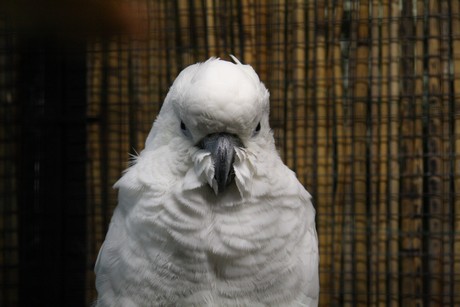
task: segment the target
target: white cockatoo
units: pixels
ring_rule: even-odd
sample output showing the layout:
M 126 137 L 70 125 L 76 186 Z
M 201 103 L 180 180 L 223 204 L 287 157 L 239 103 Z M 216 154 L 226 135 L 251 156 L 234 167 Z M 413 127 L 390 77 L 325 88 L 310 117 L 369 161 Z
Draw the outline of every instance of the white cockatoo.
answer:
M 269 93 L 251 66 L 242 64 L 233 56 L 234 63 L 214 58 L 187 67 L 179 75 L 171 87 L 160 112 L 146 141 L 145 148 L 116 184 L 119 201 L 96 264 L 97 306 L 317 306 L 319 293 L 318 264 L 319 260 L 314 208 L 309 194 L 278 156 L 269 124 Z

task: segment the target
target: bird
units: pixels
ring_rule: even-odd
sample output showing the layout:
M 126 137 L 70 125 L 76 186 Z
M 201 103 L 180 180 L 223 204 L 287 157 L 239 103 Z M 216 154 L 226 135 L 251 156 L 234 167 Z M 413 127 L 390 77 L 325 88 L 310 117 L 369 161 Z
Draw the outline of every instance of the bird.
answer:
M 169 89 L 159 113 L 146 139 L 145 146 L 114 186 L 118 191 L 118 201 L 95 265 L 97 297 L 95 306 L 317 306 L 319 297 L 319 264 L 318 241 L 315 223 L 315 211 L 310 194 L 298 180 L 295 173 L 284 164 L 275 146 L 274 136 L 269 124 L 269 92 L 251 65 L 242 63 L 231 54 L 232 62 L 213 57 L 205 61 L 190 65 L 181 71 Z

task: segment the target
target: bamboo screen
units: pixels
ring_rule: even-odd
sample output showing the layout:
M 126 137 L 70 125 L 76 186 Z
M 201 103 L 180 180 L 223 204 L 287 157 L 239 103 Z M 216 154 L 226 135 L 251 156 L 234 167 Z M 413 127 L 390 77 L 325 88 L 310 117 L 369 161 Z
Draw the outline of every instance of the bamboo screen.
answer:
M 321 306 L 362 305 L 421 306 L 460 305 L 460 1 L 422 0 L 313 0 L 309 1 L 213 0 L 192 1 L 126 0 L 145 34 L 134 38 L 119 34 L 107 39 L 92 38 L 86 45 L 86 197 L 86 238 L 80 238 L 86 245 L 86 303 L 90 304 L 95 298 L 93 267 L 117 200 L 112 186 L 128 165 L 129 155 L 140 151 L 169 87 L 182 68 L 215 55 L 229 61 L 229 53 L 254 67 L 271 93 L 271 124 L 281 156 L 313 196 L 316 209 L 320 252 Z M 17 228 L 17 186 L 15 174 L 13 141 L 16 126 L 11 126 L 8 120 L 14 113 L 10 89 L 14 74 L 0 80 L 0 155 L 0 202 L 0 227 L 1 277 L 0 302 L 16 302 L 18 293 Z M 9 35 L 0 35 L 0 69 L 14 65 L 8 52 Z
M 180 70 L 190 64 L 215 56 L 228 59 L 228 54 L 234 54 L 244 62 L 252 64 L 271 93 L 271 121 L 280 153 L 314 197 L 320 246 L 321 305 L 356 305 L 399 304 L 403 306 L 460 304 L 460 141 L 460 6 L 458 1 L 363 1 L 154 1 L 138 4 L 139 14 L 148 20 L 149 33 L 147 41 L 128 42 L 122 39 L 93 43 L 88 63 L 90 88 L 88 115 L 105 119 L 88 124 L 89 141 L 88 187 L 91 192 L 89 244 L 92 257 L 89 266 L 93 264 L 116 200 L 115 192 L 110 188 L 127 164 L 128 152 L 140 150 L 168 88 Z

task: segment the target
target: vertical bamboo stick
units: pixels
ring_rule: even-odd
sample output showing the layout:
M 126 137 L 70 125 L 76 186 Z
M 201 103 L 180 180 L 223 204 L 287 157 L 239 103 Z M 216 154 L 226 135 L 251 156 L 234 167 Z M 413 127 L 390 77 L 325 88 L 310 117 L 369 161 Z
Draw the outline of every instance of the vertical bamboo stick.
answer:
M 298 137 L 302 139 L 304 149 L 297 154 L 298 162 L 299 175 L 302 179 L 304 184 L 308 187 L 317 201 L 321 202 L 321 197 L 318 197 L 318 191 L 314 179 L 318 177 L 317 168 L 317 152 L 308 150 L 308 148 L 315 148 L 317 145 L 317 139 L 316 132 L 318 124 L 318 116 L 316 108 L 317 100 L 315 95 L 317 88 L 317 64 L 316 60 L 317 52 L 317 29 L 316 25 L 317 12 L 315 6 L 320 7 L 323 2 L 309 1 L 303 4 L 306 9 L 306 17 L 304 20 L 305 36 L 301 37 L 299 36 L 297 41 L 303 40 L 305 47 L 303 56 L 304 60 L 297 63 L 299 70 L 304 70 L 302 82 L 298 82 L 298 86 L 303 86 L 302 100 L 298 100 L 299 104 L 297 110 L 301 112 L 302 117 L 297 116 L 296 121 L 301 122 L 302 127 Z
M 342 274 L 342 235 L 343 215 L 345 183 L 345 168 L 347 164 L 347 156 L 345 152 L 345 130 L 344 111 L 342 61 L 342 52 L 340 43 L 341 27 L 343 20 L 343 0 L 336 3 L 330 0 L 329 11 L 334 13 L 331 17 L 332 24 L 331 27 L 331 39 L 329 53 L 331 71 L 332 95 L 332 108 L 334 112 L 335 137 L 333 142 L 336 142 L 336 165 L 334 170 L 337 175 L 336 187 L 333 196 L 333 210 L 332 214 L 333 224 L 331 225 L 333 246 L 332 253 L 332 257 L 331 276 L 329 280 L 332 295 L 323 291 L 320 298 L 321 302 L 326 296 L 327 302 L 339 304 L 339 298 L 340 282 Z
M 268 38 L 269 32 L 271 28 L 271 22 L 268 18 L 268 13 L 270 8 L 270 4 L 262 1 L 263 2 L 258 2 L 255 6 L 255 24 L 254 26 L 255 30 L 254 47 L 253 45 L 254 54 L 256 62 L 257 70 L 261 80 L 268 80 L 269 71 L 268 68 L 268 53 L 272 50 L 272 46 L 268 42 Z
M 103 234 L 102 217 L 100 198 L 95 195 L 101 195 L 101 175 L 100 177 L 101 168 L 99 163 L 100 159 L 100 152 L 98 144 L 100 144 L 99 135 L 100 123 L 95 121 L 90 121 L 87 126 L 87 135 L 88 153 L 86 171 L 87 183 L 88 203 L 87 208 L 88 212 L 87 231 L 89 237 L 87 247 L 90 254 L 87 261 L 88 267 L 92 267 L 96 260 L 96 256 L 105 234 Z M 88 78 L 89 82 L 87 116 L 89 118 L 97 118 L 100 114 L 100 88 L 102 72 L 101 65 L 102 60 L 101 43 L 96 41 L 89 43 L 88 49 L 92 51 L 88 55 Z M 93 271 L 87 271 L 87 283 L 90 290 L 87 294 L 87 301 L 93 300 L 96 295 L 94 285 L 95 283 Z
M 151 92 L 150 88 L 150 44 L 152 36 L 152 25 L 155 21 L 151 20 L 152 14 L 150 11 L 150 0 L 132 0 L 132 6 L 136 8 L 136 14 L 134 17 L 139 25 L 142 25 L 141 30 L 148 32 L 138 37 L 131 37 L 129 40 L 129 51 L 127 56 L 128 66 L 128 101 L 127 101 L 129 113 L 129 153 L 134 154 L 143 149 L 146 137 L 154 117 L 154 115 L 150 112 L 153 99 L 150 96 Z
M 115 38 L 110 40 L 107 53 L 108 61 L 106 69 L 112 73 L 108 75 L 107 86 L 104 90 L 107 91 L 107 113 L 101 115 L 106 117 L 106 134 L 101 136 L 102 146 L 104 151 L 107 167 L 105 171 L 107 176 L 104 183 L 108 197 L 106 214 L 109 221 L 111 216 L 116 205 L 117 201 L 116 193 L 111 187 L 119 176 L 122 170 L 121 150 L 120 150 L 122 130 L 121 121 L 122 123 L 121 102 L 121 98 L 123 90 L 123 85 L 121 79 L 123 75 L 122 61 L 120 59 L 120 38 Z
M 369 86 L 368 64 L 369 56 L 369 5 L 368 1 L 360 1 L 358 9 L 356 52 L 356 65 L 354 91 L 353 120 L 353 153 L 354 157 L 353 168 L 354 181 L 353 185 L 354 203 L 354 230 L 355 234 L 354 243 L 354 279 L 356 300 L 354 302 L 358 304 L 368 304 L 367 269 L 367 196 L 367 180 L 366 176 L 367 168 L 367 106 Z
M 207 39 L 207 49 L 210 57 L 211 56 L 216 56 L 219 54 L 218 47 L 218 42 L 216 39 L 217 31 L 216 27 L 217 27 L 215 19 L 215 12 L 216 8 L 214 6 L 214 0 L 206 0 L 205 11 L 206 9 L 206 30 L 205 28 Z
M 325 274 L 321 274 L 321 283 L 323 291 L 327 293 L 331 291 L 330 284 L 331 283 L 329 271 L 332 265 L 331 252 L 332 245 L 330 228 L 331 222 L 332 192 L 332 169 L 330 135 L 329 110 L 327 96 L 327 90 L 326 47 L 326 25 L 324 1 L 317 2 L 316 13 L 315 31 L 316 47 L 315 53 L 316 73 L 316 90 L 312 91 L 316 102 L 316 110 L 313 111 L 317 114 L 316 131 L 316 136 L 317 144 L 316 148 L 317 162 L 317 172 L 316 181 L 317 190 L 316 205 L 318 217 L 318 221 L 317 228 L 320 236 L 319 245 L 321 253 L 320 272 L 325 272 Z M 322 295 L 322 303 L 329 304 L 328 296 Z M 312 25 L 313 21 L 308 23 Z
M 182 35 L 185 35 L 179 32 L 181 25 L 179 16 L 180 10 L 176 1 L 161 1 L 160 4 L 162 8 L 161 16 L 163 21 L 163 25 L 164 29 L 162 39 L 164 42 L 164 49 L 163 58 L 161 59 L 165 76 L 166 77 L 161 79 L 163 80 L 162 87 L 166 89 L 170 86 L 180 70 L 183 66 L 182 61 L 183 59 L 181 49 L 183 48 Z M 182 24 L 188 20 L 182 20 Z
M 161 1 L 159 5 L 159 28 L 157 29 L 159 36 L 158 35 L 159 55 L 157 61 L 159 68 L 158 70 L 159 86 L 158 90 L 159 94 L 158 99 L 164 99 L 162 93 L 166 94 L 164 90 L 170 86 L 173 79 L 173 73 L 177 71 L 176 51 L 174 45 L 175 38 L 173 34 L 175 31 L 174 19 L 169 16 L 171 13 L 172 9 L 171 5 L 172 1 Z
M 305 84 L 306 77 L 305 72 L 305 66 L 306 60 L 305 56 L 306 52 L 305 37 L 305 27 L 306 23 L 305 16 L 305 9 L 303 1 L 296 1 L 294 7 L 294 18 L 293 55 L 293 84 L 294 82 L 293 95 L 294 99 L 293 102 L 294 112 L 291 119 L 294 122 L 295 128 L 293 136 L 294 140 L 294 144 L 293 148 L 295 168 L 298 176 L 305 185 L 306 165 L 306 160 L 305 156 L 306 148 L 306 127 L 305 123 L 306 119 L 305 106 L 306 101 Z
M 244 41 L 239 43 L 243 44 L 244 56 L 244 61 L 248 63 L 256 63 L 256 44 L 255 40 L 256 36 L 255 7 L 254 1 L 248 0 L 242 0 L 243 12 L 243 33 Z
M 421 286 L 416 291 L 416 296 L 415 303 L 422 305 L 422 296 L 420 292 L 423 291 L 423 255 L 423 222 L 422 218 L 423 212 L 423 195 L 424 191 L 423 182 L 424 167 L 423 162 L 423 117 L 424 73 L 424 56 L 425 52 L 424 47 L 424 19 L 423 21 L 424 7 L 423 0 L 417 0 L 416 7 L 417 11 L 416 32 L 416 40 L 414 53 L 415 89 L 414 121 L 413 136 L 414 162 L 413 166 L 416 177 L 413 182 L 414 198 L 414 213 L 419 219 L 414 219 L 412 229 L 418 235 L 414 240 L 413 245 L 414 249 L 419 250 L 418 255 L 414 255 L 414 269 L 417 273 L 415 283 Z
M 386 285 L 385 281 L 386 263 L 385 228 L 381 229 L 380 226 L 384 225 L 386 217 L 381 211 L 385 210 L 385 204 L 382 200 L 379 187 L 383 179 L 381 175 L 380 167 L 381 163 L 380 147 L 381 123 L 380 109 L 381 95 L 381 58 L 380 54 L 381 46 L 381 28 L 380 24 L 381 20 L 381 8 L 379 0 L 372 0 L 372 7 L 371 30 L 371 113 L 370 115 L 372 124 L 371 128 L 370 167 L 370 177 L 371 205 L 369 209 L 373 226 L 371 234 L 372 245 L 368 247 L 372 250 L 369 261 L 371 265 L 370 270 L 371 277 L 370 284 L 370 298 L 369 305 L 385 304 Z
M 193 18 L 190 14 L 189 6 L 191 2 L 184 0 L 177 0 L 177 9 L 178 27 L 176 30 L 178 34 L 179 34 L 176 43 L 179 46 L 175 46 L 181 49 L 178 51 L 179 55 L 178 59 L 180 59 L 178 63 L 179 65 L 179 71 L 190 63 L 192 58 L 190 45 L 191 47 L 191 19 Z
M 455 152 L 451 142 L 451 104 L 452 99 L 451 76 L 450 72 L 451 60 L 450 48 L 452 43 L 452 38 L 450 28 L 451 17 L 450 10 L 450 5 L 448 1 L 441 1 L 440 5 L 441 15 L 446 17 L 440 19 L 441 45 L 441 86 L 442 94 L 441 98 L 442 104 L 441 108 L 442 140 L 442 174 L 443 194 L 442 223 L 442 251 L 440 260 L 443 266 L 442 271 L 441 283 L 443 288 L 441 293 L 442 305 L 453 305 L 452 298 L 454 294 L 452 291 L 453 280 L 452 276 L 453 258 L 453 253 L 452 244 L 454 240 L 452 222 L 453 222 L 452 215 L 453 200 L 450 182 L 451 164 L 451 157 L 450 153 Z
M 353 173 L 353 124 L 354 120 L 353 115 L 353 88 L 356 71 L 356 54 L 357 13 L 353 3 L 348 3 L 344 2 L 344 9 L 346 18 L 344 22 L 349 27 L 350 31 L 346 34 L 350 35 L 344 43 L 343 51 L 347 60 L 344 65 L 345 69 L 344 76 L 346 75 L 344 93 L 344 98 L 342 107 L 337 110 L 341 114 L 343 129 L 343 153 L 344 158 L 339 165 L 340 178 L 343 188 L 343 216 L 341 228 L 342 236 L 342 259 L 340 288 L 341 296 L 341 304 L 346 304 L 346 306 L 351 306 L 355 303 L 354 300 L 355 287 L 354 280 L 354 255 L 353 244 L 354 236 L 353 232 L 354 228 L 353 187 L 354 178 Z M 341 137 L 340 132 L 337 137 Z
M 391 3 L 387 0 L 382 1 L 382 64 L 381 68 L 382 82 L 381 89 L 382 95 L 380 113 L 381 122 L 380 147 L 380 153 L 382 156 L 380 167 L 383 180 L 380 181 L 380 194 L 385 205 L 380 208 L 379 213 L 381 220 L 381 229 L 387 229 L 386 240 L 386 248 L 387 253 L 386 266 L 387 300 L 387 304 L 397 304 L 399 292 L 398 243 L 398 236 L 397 217 L 398 211 L 392 200 L 392 193 L 394 193 L 391 182 L 393 174 L 390 161 L 392 150 L 390 142 L 391 132 L 391 128 L 390 124 L 392 91 L 390 83 L 391 79 L 391 58 L 392 54 L 391 49 L 391 22 L 392 18 L 390 9 Z
M 161 78 L 160 78 L 163 65 L 162 62 L 162 54 L 164 51 L 163 42 L 161 39 L 162 34 L 165 30 L 163 27 L 162 6 L 152 2 L 154 0 L 146 0 L 148 8 L 149 32 L 149 39 L 147 43 L 148 48 L 147 63 L 147 80 L 148 101 L 145 102 L 145 111 L 147 118 L 144 119 L 145 123 L 144 123 L 147 133 L 151 129 L 152 123 L 155 117 L 159 112 L 159 108 L 161 105 L 163 98 L 161 94 Z M 145 142 L 145 138 L 140 141 Z
M 451 144 L 451 133 L 450 129 L 451 125 L 451 82 L 450 67 L 451 56 L 450 52 L 451 44 L 451 34 L 449 26 L 451 21 L 450 6 L 449 1 L 440 1 L 440 9 L 441 15 L 445 17 L 440 19 L 441 53 L 441 97 L 442 105 L 440 110 L 441 114 L 441 122 L 442 128 L 441 132 L 442 144 L 442 169 L 441 167 L 443 188 L 442 195 L 442 202 L 443 206 L 441 210 L 442 218 L 442 252 L 440 256 L 440 260 L 442 264 L 442 274 L 440 282 L 443 290 L 439 293 L 440 297 L 440 303 L 444 305 L 453 305 L 451 298 L 453 294 L 451 290 L 453 287 L 452 273 L 453 261 L 452 236 L 453 232 L 452 221 L 452 206 L 453 200 L 451 187 L 450 183 L 451 179 L 451 154 L 453 151 Z
M 454 200 L 454 238 L 453 251 L 454 259 L 453 272 L 460 272 L 460 241 L 459 237 L 460 231 L 460 197 L 458 197 L 458 191 L 460 191 L 460 109 L 460 5 L 458 1 L 452 1 L 451 4 L 452 32 L 453 44 L 452 49 L 454 82 L 453 97 L 454 113 L 453 117 L 454 121 L 453 125 L 454 141 L 454 170 L 453 179 L 454 189 L 456 196 Z M 452 305 L 460 305 L 460 296 L 454 294 L 460 293 L 460 274 L 454 274 L 453 300 Z
M 442 238 L 440 234 L 442 233 L 442 205 L 443 199 L 442 194 L 444 190 L 442 178 L 443 165 L 442 156 L 442 142 L 441 138 L 442 128 L 440 113 L 442 109 L 441 88 L 440 32 L 439 31 L 439 4 L 437 0 L 429 0 L 429 6 L 428 29 L 428 96 L 429 109 L 428 120 L 428 142 L 427 146 L 429 155 L 427 163 L 430 173 L 432 174 L 428 180 L 428 191 L 430 195 L 428 208 L 429 212 L 429 220 L 428 224 L 429 230 L 428 246 L 429 256 L 429 282 L 427 279 L 427 289 L 425 289 L 427 296 L 427 300 L 432 304 L 440 304 L 440 295 L 442 291 L 442 282 L 441 278 L 442 274 Z
M 422 223 L 421 219 L 423 200 L 423 165 L 421 140 L 418 136 L 422 130 L 419 111 L 422 104 L 423 86 L 423 28 L 422 19 L 418 18 L 420 11 L 416 13 L 417 19 L 415 23 L 416 42 L 412 42 L 410 38 L 414 37 L 413 28 L 413 6 L 412 1 L 407 1 L 403 6 L 404 23 L 400 25 L 403 29 L 402 46 L 402 53 L 403 59 L 400 70 L 402 75 L 401 126 L 401 190 L 401 211 L 401 230 L 404 235 L 401 241 L 401 249 L 404 253 L 401 257 L 402 278 L 401 279 L 402 289 L 413 296 L 407 299 L 412 303 L 422 305 L 421 290 L 423 286 L 422 272 Z
M 189 10 L 190 18 L 191 23 L 190 24 L 191 45 L 193 57 L 187 64 L 191 64 L 199 61 L 203 61 L 206 59 L 208 46 L 207 47 L 206 35 L 204 35 L 206 22 L 205 23 L 206 18 L 205 14 L 205 8 L 202 1 L 190 1 L 190 6 Z
M 271 111 L 270 113 L 271 123 L 277 143 L 277 148 L 285 148 L 286 137 L 284 137 L 285 133 L 285 128 L 283 123 L 286 116 L 285 111 L 285 106 L 288 101 L 284 100 L 285 88 L 286 65 L 289 64 L 285 62 L 286 55 L 285 44 L 285 30 L 287 27 L 285 19 L 285 3 L 277 3 L 275 8 L 270 11 L 270 20 L 272 31 L 270 31 L 271 45 L 272 51 L 269 63 L 270 67 L 268 76 L 270 93 Z M 284 151 L 279 151 L 283 159 L 284 157 Z
M 286 16 L 285 23 L 287 31 L 285 31 L 285 48 L 287 56 L 285 58 L 286 66 L 285 81 L 286 87 L 284 96 L 286 100 L 285 109 L 285 134 L 284 138 L 286 142 L 284 153 L 286 164 L 295 171 L 297 171 L 296 165 L 295 144 L 295 123 L 294 119 L 295 109 L 295 99 L 294 95 L 295 89 L 295 85 L 293 81 L 293 72 L 296 61 L 294 61 L 294 50 L 292 46 L 296 46 L 296 37 L 298 29 L 295 26 L 291 21 L 295 18 L 295 11 L 297 7 L 295 2 L 288 1 L 286 4 Z
M 399 148 L 399 101 L 400 95 L 399 82 L 400 82 L 398 65 L 400 57 L 398 39 L 400 10 L 398 1 L 392 1 L 390 4 L 390 13 L 391 19 L 389 23 L 389 27 L 390 33 L 389 37 L 390 41 L 389 76 L 389 107 L 388 112 L 390 117 L 389 124 L 389 196 L 389 202 L 392 216 L 390 220 L 390 227 L 393 231 L 390 245 L 392 256 L 391 264 L 396 276 L 400 272 L 398 260 L 398 252 L 399 208 L 399 165 L 398 160 Z

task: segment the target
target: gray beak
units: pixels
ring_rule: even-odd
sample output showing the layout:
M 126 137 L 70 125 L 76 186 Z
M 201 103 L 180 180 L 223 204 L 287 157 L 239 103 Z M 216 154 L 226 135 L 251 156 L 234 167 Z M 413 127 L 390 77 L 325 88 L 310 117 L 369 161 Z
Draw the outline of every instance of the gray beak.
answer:
M 215 173 L 214 176 L 218 186 L 218 193 L 223 192 L 226 187 L 232 182 L 235 176 L 233 166 L 235 151 L 235 147 L 243 147 L 241 140 L 236 135 L 225 133 L 214 133 L 203 138 L 197 145 L 200 148 L 209 151 L 213 160 Z

